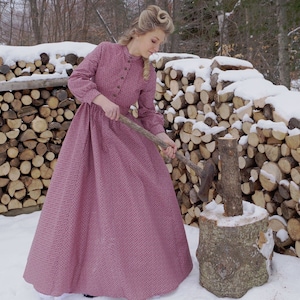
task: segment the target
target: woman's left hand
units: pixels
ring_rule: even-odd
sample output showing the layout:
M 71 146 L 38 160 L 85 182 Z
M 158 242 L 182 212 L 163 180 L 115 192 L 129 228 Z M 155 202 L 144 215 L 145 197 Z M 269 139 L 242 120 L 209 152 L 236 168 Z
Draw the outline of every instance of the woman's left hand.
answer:
M 175 154 L 177 150 L 177 147 L 175 143 L 166 133 L 163 132 L 156 135 L 156 136 L 166 143 L 168 145 L 169 145 L 166 149 L 162 149 L 162 153 L 166 156 L 170 157 L 171 158 L 175 158 Z

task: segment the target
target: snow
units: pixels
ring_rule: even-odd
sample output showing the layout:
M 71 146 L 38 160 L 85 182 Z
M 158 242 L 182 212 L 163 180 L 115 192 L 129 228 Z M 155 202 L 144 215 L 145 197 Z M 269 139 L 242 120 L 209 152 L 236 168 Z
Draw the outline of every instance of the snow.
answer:
M 89 43 L 73 42 L 67 42 L 55 43 L 49 43 L 41 44 L 33 46 L 12 46 L 0 45 L 0 55 L 3 59 L 5 64 L 9 65 L 9 66 L 13 65 L 18 61 L 34 62 L 36 60 L 40 59 L 40 53 L 47 53 L 50 57 L 50 62 L 56 65 L 61 62 L 59 56 L 64 56 L 71 53 L 75 54 L 79 57 L 83 56 L 84 57 L 97 46 Z
M 235 96 L 240 97 L 246 100 L 251 100 L 251 101 L 275 95 L 288 91 L 286 87 L 282 86 L 277 86 L 265 79 L 261 78 L 250 78 L 239 80 L 236 78 L 238 80 L 226 87 L 222 91 L 218 92 L 221 94 L 230 92 L 234 92 Z M 247 72 L 247 70 L 243 70 L 243 72 Z
M 217 64 L 224 65 L 229 65 L 239 67 L 237 66 L 242 66 L 246 68 L 253 68 L 253 65 L 248 61 L 240 59 L 230 57 L 220 56 L 216 56 L 214 59 L 219 63 Z
M 166 62 L 165 68 L 171 67 L 176 70 L 181 70 L 183 75 L 183 76 L 187 76 L 190 73 L 195 73 L 201 69 L 207 67 L 209 67 L 211 63 L 211 60 L 209 59 L 200 59 L 199 57 L 196 57 L 192 58 L 185 58 L 184 61 L 184 65 L 180 59 L 178 60 L 171 61 L 167 63 Z
M 191 54 L 183 53 L 174 53 L 157 52 L 159 53 L 155 53 L 150 57 L 150 61 L 157 61 L 162 58 L 164 57 L 167 58 L 174 58 L 172 57 L 181 58 L 199 58 L 199 56 Z
M 10 217 L 0 216 L 1 239 L 0 246 L 0 300 L 40 300 L 37 294 L 32 286 L 24 281 L 23 274 L 28 254 L 40 215 L 40 211 L 35 213 L 21 215 L 14 217 Z M 274 253 L 271 265 L 271 274 L 267 283 L 262 286 L 252 288 L 240 299 L 245 300 L 263 299 L 264 300 L 299 300 L 300 294 L 299 289 L 300 267 L 300 259 L 295 257 Z M 174 292 L 160 297 L 161 300 L 214 300 L 223 299 L 229 300 L 232 298 L 219 298 L 202 287 L 199 283 L 199 274 L 198 261 L 196 257 L 196 251 L 198 246 L 199 236 L 199 229 L 197 228 L 185 225 L 185 229 L 193 262 L 193 270 Z M 88 299 L 78 294 L 66 295 L 65 300 L 81 300 Z M 260 212 L 255 210 L 245 209 L 251 214 L 256 215 Z M 117 300 L 107 297 L 98 297 L 93 299 L 106 300 Z
M 295 117 L 300 119 L 300 112 L 297 108 L 300 102 L 300 92 L 292 91 L 282 86 L 277 86 L 262 77 L 253 67 L 251 63 L 238 59 L 226 57 L 216 57 L 212 59 L 204 59 L 194 55 L 173 53 L 157 53 L 151 57 L 151 60 L 158 60 L 162 57 L 176 57 L 181 59 L 168 62 L 167 66 L 180 70 L 185 74 L 194 72 L 206 82 L 201 87 L 210 90 L 211 63 L 215 60 L 221 65 L 245 66 L 246 70 L 226 71 L 218 70 L 221 80 L 233 82 L 218 93 L 232 92 L 237 96 L 249 100 L 248 105 L 253 105 L 255 100 L 265 99 L 265 103 L 271 103 L 285 120 Z M 27 256 L 41 212 L 36 212 L 31 214 L 12 217 L 5 217 L 0 215 L 1 241 L 0 246 L 0 300 L 39 300 L 38 296 L 31 285 L 27 284 L 22 278 Z M 61 43 L 50 43 L 27 47 L 0 46 L 0 55 L 3 59 L 5 64 L 12 65 L 21 60 L 28 62 L 34 62 L 43 51 L 50 56 L 50 62 L 56 66 L 56 73 L 47 75 L 35 75 L 12 79 L 12 81 L 66 77 L 66 71 L 71 66 L 64 62 L 63 56 L 73 53 L 79 56 L 85 56 L 97 46 L 87 43 L 63 42 Z M 300 296 L 299 288 L 300 268 L 300 258 L 274 253 L 271 266 L 272 270 L 269 280 L 265 285 L 251 289 L 240 299 L 247 300 L 259 299 L 270 300 L 298 300 Z M 193 261 L 194 267 L 191 273 L 173 293 L 161 297 L 160 299 L 179 300 L 217 300 L 218 298 L 200 286 L 199 281 L 199 275 L 198 262 L 195 255 L 198 244 L 199 229 L 189 226 L 185 226 L 186 233 Z M 180 117 L 176 117 L 174 122 L 192 122 L 194 129 L 198 129 L 206 134 L 214 134 L 220 130 L 225 130 L 225 128 L 216 126 L 212 128 L 201 122 Z M 255 219 L 264 214 L 259 207 L 253 207 L 243 203 L 245 217 Z M 275 128 L 280 131 L 287 131 L 286 124 L 279 122 L 274 122 L 262 121 L 255 125 L 264 128 Z M 219 211 L 218 222 L 225 224 L 236 225 L 243 224 L 243 218 L 227 219 L 221 217 L 221 211 Z M 72 300 L 87 299 L 80 295 L 66 295 L 66 300 Z M 213 201 L 207 208 L 212 210 L 219 209 Z M 286 238 L 285 233 L 280 231 L 276 235 L 281 239 Z M 113 300 L 106 297 L 99 297 L 94 299 Z M 241 124 L 237 122 L 231 126 L 238 128 Z M 278 215 L 270 218 L 280 218 Z M 175 97 L 180 97 L 179 92 Z M 268 253 L 269 249 L 263 249 Z
M 256 70 L 255 69 L 237 70 L 231 70 L 223 71 L 217 68 L 215 68 L 212 73 L 213 74 L 218 73 L 218 82 L 225 81 L 234 81 L 232 82 L 244 80 L 251 78 L 257 78 L 262 79 L 263 77 L 263 75 Z
M 283 242 L 289 239 L 289 237 L 288 233 L 285 229 L 281 229 L 276 233 L 276 237 L 278 237 L 279 238 L 281 242 Z
M 285 119 L 289 119 L 294 117 L 299 118 L 300 116 L 299 111 L 297 112 L 298 111 L 294 108 L 298 108 L 299 106 L 300 101 L 299 97 L 300 93 L 295 91 L 285 91 L 285 92 L 269 97 L 266 99 L 266 103 L 272 104 L 276 111 L 279 111 L 281 115 L 283 115 Z
M 218 204 L 214 201 L 212 201 L 205 206 L 205 210 L 201 214 L 206 218 L 210 220 L 215 220 L 217 225 L 221 227 L 229 227 L 242 226 L 248 224 L 252 224 L 265 218 L 269 215 L 266 210 L 258 206 L 248 202 L 243 201 L 243 215 L 239 216 L 229 217 L 224 216 L 224 208 L 223 204 Z
M 53 78 L 64 78 L 68 77 L 67 72 L 68 69 L 72 69 L 72 65 L 65 63 L 64 58 L 65 55 L 72 53 L 80 57 L 84 57 L 97 46 L 89 43 L 71 42 L 67 42 L 55 43 L 51 43 L 41 44 L 33 46 L 12 46 L 0 45 L 0 55 L 3 59 L 3 63 L 10 66 L 15 65 L 18 61 L 22 61 L 34 63 L 36 60 L 40 59 L 40 54 L 44 53 L 48 54 L 50 59 L 49 62 L 55 66 L 55 73 L 46 75 L 36 74 L 29 76 L 23 76 L 14 78 L 9 81 L 13 82 L 35 80 Z

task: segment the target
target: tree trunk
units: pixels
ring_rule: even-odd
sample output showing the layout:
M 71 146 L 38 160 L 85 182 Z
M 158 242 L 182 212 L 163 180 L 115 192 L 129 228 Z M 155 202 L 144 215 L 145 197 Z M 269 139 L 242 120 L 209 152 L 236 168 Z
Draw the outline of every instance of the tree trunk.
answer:
M 240 171 L 238 162 L 237 141 L 236 139 L 226 138 L 218 138 L 219 147 L 221 168 L 221 195 L 224 200 L 224 208 L 226 216 L 237 216 L 243 214 L 242 199 L 241 186 Z
M 287 18 L 286 6 L 288 1 L 282 0 L 276 0 L 277 12 L 277 23 L 279 32 L 278 37 L 278 55 L 279 63 L 278 61 L 279 69 L 279 74 L 280 84 L 286 86 L 289 90 L 291 81 L 290 74 L 290 69 L 289 48 L 288 33 Z

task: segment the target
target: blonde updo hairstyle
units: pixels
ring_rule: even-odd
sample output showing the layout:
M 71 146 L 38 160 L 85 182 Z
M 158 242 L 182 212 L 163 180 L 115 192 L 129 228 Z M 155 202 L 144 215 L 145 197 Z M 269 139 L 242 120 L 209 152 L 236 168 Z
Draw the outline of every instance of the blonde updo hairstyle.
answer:
M 155 5 L 150 5 L 146 9 L 142 11 L 139 17 L 135 19 L 129 28 L 121 37 L 118 42 L 120 44 L 125 46 L 129 44 L 129 43 L 133 38 L 136 34 L 141 35 L 145 34 L 158 28 L 160 29 L 167 35 L 171 34 L 174 30 L 173 22 L 170 16 L 166 11 Z M 150 67 L 149 59 L 144 58 L 144 68 L 143 75 L 144 79 L 149 79 Z

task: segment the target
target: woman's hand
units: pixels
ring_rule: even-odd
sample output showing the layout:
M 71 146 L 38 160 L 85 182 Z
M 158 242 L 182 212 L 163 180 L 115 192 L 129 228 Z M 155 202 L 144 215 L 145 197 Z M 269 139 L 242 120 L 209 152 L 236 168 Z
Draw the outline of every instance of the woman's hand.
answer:
M 106 115 L 109 119 L 117 121 L 119 118 L 120 114 L 120 110 L 119 106 L 111 101 L 103 95 L 101 94 L 102 95 L 98 95 L 93 101 L 93 102 L 101 107 L 105 113 L 105 117 Z
M 162 149 L 162 153 L 166 156 L 170 157 L 171 158 L 175 158 L 175 154 L 177 150 L 177 147 L 175 143 L 167 134 L 163 132 L 156 135 L 159 138 L 163 141 L 168 145 L 169 145 L 166 149 Z

